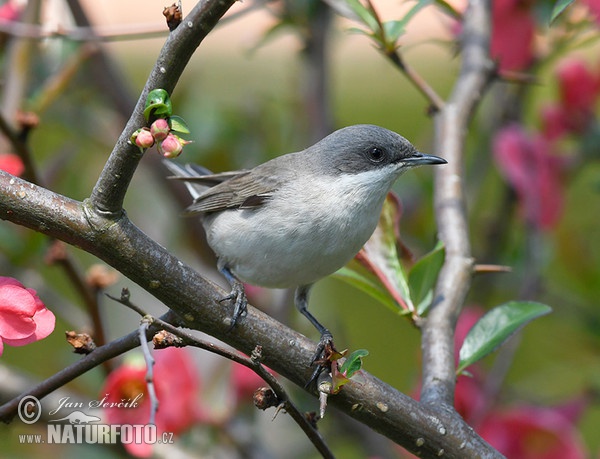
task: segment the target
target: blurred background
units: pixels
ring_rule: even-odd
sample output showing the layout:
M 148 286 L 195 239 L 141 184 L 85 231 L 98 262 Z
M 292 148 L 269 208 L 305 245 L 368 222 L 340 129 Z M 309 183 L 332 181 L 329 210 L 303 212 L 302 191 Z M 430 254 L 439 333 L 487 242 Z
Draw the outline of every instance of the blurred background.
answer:
M 466 405 L 484 395 L 486 401 L 478 413 L 480 420 L 515 407 L 564 414 L 569 430 L 572 457 L 598 457 L 600 412 L 597 395 L 600 386 L 600 167 L 597 93 L 600 92 L 597 23 L 584 5 L 572 6 L 551 29 L 546 19 L 550 2 L 517 2 L 536 22 L 531 58 L 521 68 L 506 68 L 506 80 L 494 83 L 471 124 L 465 153 L 471 240 L 476 263 L 511 266 L 511 272 L 476 275 L 466 305 L 476 315 L 509 300 L 528 299 L 551 305 L 553 313 L 531 323 L 498 352 L 485 359 L 476 372 L 483 385 L 463 395 Z M 174 112 L 186 120 L 192 132 L 184 137 L 194 142 L 186 146 L 179 162 L 196 162 L 216 172 L 250 167 L 278 155 L 304 148 L 336 128 L 359 123 L 378 124 L 404 135 L 423 152 L 433 152 L 434 123 L 428 113 L 428 103 L 364 34 L 352 33 L 354 22 L 337 16 L 318 1 L 238 2 L 201 45 L 172 95 Z M 129 115 L 167 35 L 160 1 L 72 1 L 7 2 L 19 11 L 16 18 L 2 20 L 2 116 L 17 130 L 17 111 L 34 112 L 40 121 L 26 134 L 32 161 L 40 182 L 52 190 L 78 200 L 87 198 Z M 79 359 L 64 342 L 63 330 L 94 333 L 94 324 L 72 278 L 50 252 L 51 242 L 44 236 L 7 222 L 0 222 L 0 275 L 14 277 L 35 291 L 58 319 L 54 334 L 24 347 L 6 347 L 0 359 L 0 400 L 7 400 Z M 171 457 L 318 457 L 310 444 L 283 413 L 272 422 L 273 411 L 259 412 L 251 407 L 251 390 L 230 396 L 252 376 L 238 375 L 230 363 L 198 350 L 188 352 L 199 375 L 198 402 L 202 404 L 205 422 L 195 422 L 183 429 L 173 450 L 153 452 Z M 393 311 L 334 276 L 317 283 L 310 308 L 336 337 L 336 345 L 350 350 L 369 349 L 363 368 L 409 395 L 417 395 L 420 377 L 420 333 L 399 311 Z M 125 200 L 126 213 L 137 226 L 180 258 L 226 288 L 227 285 L 215 270 L 213 257 L 194 225 L 178 215 L 187 201 L 165 178 L 155 147 L 146 152 Z M 432 4 L 412 19 L 398 44 L 403 57 L 445 100 L 457 79 L 460 57 L 456 53 L 457 21 Z M 429 168 L 409 172 L 394 185 L 402 203 L 401 239 L 417 259 L 436 246 L 432 172 Z M 565 101 L 564 78 L 560 80 L 566 61 L 582 63 L 596 83 L 587 90 L 586 123 L 542 144 L 552 160 L 526 154 L 516 157 L 501 152 L 538 151 L 537 133 L 547 133 L 551 126 L 544 107 Z M 408 457 L 385 439 L 333 411 L 318 426 L 338 457 Z M 153 315 L 165 311 L 165 307 L 122 275 L 96 291 L 105 342 L 135 330 L 140 317 L 104 296 L 103 291 L 118 296 L 124 286 L 132 291 L 132 300 Z M 69 457 L 127 457 L 126 449 L 96 445 L 19 445 L 18 434 L 37 431 L 18 420 L 0 429 L 2 457 L 41 457 L 50 452 Z M 294 309 L 290 292 L 252 289 L 252 304 L 317 340 L 309 324 Z M 123 362 L 97 368 L 64 387 L 68 393 L 82 400 L 101 399 L 108 374 Z M 83 29 L 76 27 L 78 5 L 94 28 L 85 31 L 111 38 L 98 44 L 49 35 Z M 103 264 L 97 259 L 71 246 L 65 248 L 74 269 L 89 281 L 90 271 Z M 384 21 L 402 18 L 414 3 L 372 1 Z M 303 411 L 317 411 L 317 402 L 292 385 L 286 386 Z M 552 216 L 531 215 L 531 197 L 536 192 L 514 179 L 511 165 L 519 169 L 537 193 L 538 211 Z M 36 24 L 34 39 L 15 38 L 17 22 Z M 552 440 L 553 431 L 533 431 L 529 445 Z M 504 141 L 507 127 L 515 133 L 511 151 Z M 0 139 L 1 153 L 15 153 L 6 138 Z M 515 436 L 528 432 L 524 426 L 507 431 Z M 525 455 L 522 451 L 509 457 L 560 457 Z M 184 16 L 193 5 L 183 3 Z

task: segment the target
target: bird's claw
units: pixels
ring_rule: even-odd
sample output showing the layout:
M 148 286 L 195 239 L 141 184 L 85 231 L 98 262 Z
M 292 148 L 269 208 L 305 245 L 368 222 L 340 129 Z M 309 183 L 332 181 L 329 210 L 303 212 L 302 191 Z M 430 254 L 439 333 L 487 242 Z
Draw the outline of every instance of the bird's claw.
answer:
M 308 387 L 317 380 L 320 374 L 324 371 L 329 369 L 331 364 L 331 358 L 333 354 L 337 353 L 333 343 L 333 335 L 327 330 L 325 330 L 320 339 L 314 354 L 311 360 L 311 366 L 317 365 L 316 366 L 309 380 L 306 384 L 306 387 Z
M 228 332 L 234 328 L 240 317 L 246 314 L 247 308 L 247 298 L 242 284 L 238 285 L 234 285 L 230 293 L 226 296 L 221 299 L 220 302 L 228 301 L 232 301 L 234 305 L 234 309 L 233 314 L 231 318 L 231 322 L 229 327 Z

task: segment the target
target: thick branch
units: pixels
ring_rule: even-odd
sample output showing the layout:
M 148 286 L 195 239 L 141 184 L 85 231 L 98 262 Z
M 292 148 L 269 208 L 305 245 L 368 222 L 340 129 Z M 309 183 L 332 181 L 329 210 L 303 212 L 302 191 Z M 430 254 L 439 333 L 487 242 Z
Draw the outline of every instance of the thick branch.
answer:
M 462 43 L 462 64 L 459 77 L 448 102 L 435 118 L 436 136 L 435 152 L 449 161 L 445 167 L 436 169 L 435 205 L 440 237 L 446 248 L 445 262 L 439 277 L 435 296 L 437 301 L 423 327 L 423 385 L 421 399 L 426 405 L 442 407 L 452 411 L 455 382 L 454 351 L 454 328 L 469 288 L 473 266 L 470 249 L 464 180 L 464 151 L 467 128 L 472 114 L 493 74 L 494 69 L 488 54 L 489 49 L 490 13 L 491 5 L 489 0 L 471 0 L 464 16 Z
M 143 114 L 147 95 L 152 89 L 162 88 L 171 94 L 189 60 L 201 42 L 212 29 L 227 10 L 234 4 L 236 0 L 205 0 L 199 2 L 183 21 L 180 26 L 171 33 L 160 53 L 137 103 L 133 113 L 117 142 L 94 188 L 91 198 L 91 205 L 101 213 L 116 215 L 122 212 L 122 205 L 128 186 L 142 156 L 138 148 L 129 142 L 131 135 L 139 128 L 146 124 Z
M 174 310 L 186 326 L 205 332 L 249 355 L 257 344 L 263 347 L 264 364 L 303 388 L 311 373 L 310 362 L 316 344 L 278 322 L 269 316 L 249 306 L 247 315 L 233 331 L 228 332 L 231 307 L 219 301 L 226 293 L 199 275 L 146 236 L 123 215 L 116 219 L 109 219 L 90 211 L 90 204 L 71 200 L 0 171 L 0 217 L 78 246 L 95 255 L 127 276 Z M 493 457 L 493 451 L 467 426 L 442 412 L 425 407 L 369 374 L 365 374 L 364 383 L 348 383 L 339 395 L 330 397 L 329 402 L 343 411 L 422 457 L 436 457 L 443 449 L 445 457 Z

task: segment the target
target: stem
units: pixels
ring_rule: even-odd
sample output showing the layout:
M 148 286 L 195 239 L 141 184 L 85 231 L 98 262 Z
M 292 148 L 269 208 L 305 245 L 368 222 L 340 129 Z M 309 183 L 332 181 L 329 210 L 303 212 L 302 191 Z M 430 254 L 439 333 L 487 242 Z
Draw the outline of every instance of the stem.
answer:
M 436 136 L 436 153 L 446 158 L 449 164 L 435 170 L 435 206 L 440 238 L 445 245 L 446 255 L 436 288 L 434 305 L 422 328 L 423 380 L 421 399 L 427 406 L 438 406 L 453 410 L 455 379 L 454 356 L 454 328 L 470 285 L 474 262 L 471 256 L 468 227 L 464 181 L 464 153 L 466 132 L 472 114 L 494 73 L 494 68 L 488 54 L 489 48 L 491 16 L 491 0 L 471 0 L 464 16 L 462 43 L 463 60 L 459 77 L 448 102 L 435 118 Z
M 170 35 L 162 49 L 138 100 L 132 115 L 120 136 L 93 190 L 90 200 L 93 211 L 116 218 L 122 214 L 122 206 L 127 189 L 142 156 L 138 147 L 130 143 L 129 139 L 136 130 L 146 124 L 143 112 L 147 95 L 151 90 L 161 88 L 171 94 L 175 87 L 189 60 L 198 46 L 229 8 L 234 4 L 236 0 L 205 0 L 198 3 L 180 25 Z

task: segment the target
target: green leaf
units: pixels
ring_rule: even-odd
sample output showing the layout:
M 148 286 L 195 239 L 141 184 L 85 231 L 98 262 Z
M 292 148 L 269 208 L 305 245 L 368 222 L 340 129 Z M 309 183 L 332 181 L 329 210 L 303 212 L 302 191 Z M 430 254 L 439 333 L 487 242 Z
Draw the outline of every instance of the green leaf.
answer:
M 188 126 L 184 119 L 178 116 L 174 115 L 168 118 L 168 122 L 169 128 L 173 131 L 184 134 L 191 134 Z
M 416 262 L 409 272 L 408 282 L 412 300 L 416 307 L 419 315 L 423 314 L 430 306 L 433 298 L 433 291 L 440 270 L 443 264 L 445 257 L 445 250 L 442 242 L 438 242 L 435 248 Z
M 334 276 L 361 290 L 393 311 L 397 313 L 399 310 L 398 304 L 384 287 L 378 282 L 362 274 L 352 267 L 353 262 L 347 266 L 342 268 L 335 273 Z
M 400 205 L 397 197 L 389 193 L 384 203 L 379 222 L 374 232 L 357 256 L 357 260 L 375 274 L 392 297 L 404 308 L 412 312 L 415 308 L 411 300 L 406 274 L 400 260 L 397 248 L 398 234 L 398 224 L 400 217 Z
M 402 19 L 383 23 L 386 43 L 395 44 L 399 37 L 404 34 L 407 26 L 412 19 L 419 11 L 433 2 L 433 0 L 419 0 L 405 15 Z
M 512 301 L 501 305 L 487 312 L 473 327 L 468 333 L 460 350 L 457 374 L 461 373 L 464 369 L 491 353 L 507 340 L 510 336 L 532 320 L 551 312 L 551 307 L 540 303 L 524 301 Z
M 367 28 L 376 33 L 379 29 L 379 24 L 376 17 L 374 16 L 374 12 L 364 5 L 358 0 L 346 0 L 347 4 L 351 9 L 358 17 L 364 24 Z
M 402 21 L 396 20 L 391 21 L 383 22 L 384 35 L 387 43 L 395 44 L 399 37 L 404 34 L 406 29 Z
M 551 25 L 558 17 L 568 6 L 574 2 L 574 0 L 557 0 L 552 10 L 550 21 Z
M 150 91 L 147 97 L 144 112 L 144 116 L 147 121 L 149 121 L 151 116 L 162 117 L 168 117 L 172 115 L 172 103 L 166 90 L 158 88 Z
M 351 355 L 347 357 L 340 369 L 340 372 L 344 374 L 347 378 L 351 378 L 354 374 L 362 368 L 362 358 L 370 354 L 367 349 L 360 349 L 355 351 Z

